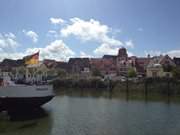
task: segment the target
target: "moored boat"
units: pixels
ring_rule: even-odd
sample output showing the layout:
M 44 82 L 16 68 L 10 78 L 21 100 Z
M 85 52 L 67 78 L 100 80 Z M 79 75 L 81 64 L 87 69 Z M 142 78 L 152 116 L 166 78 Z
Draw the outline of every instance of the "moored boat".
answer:
M 51 85 L 13 85 L 15 86 L 11 85 L 13 86 L 4 86 L 0 87 L 0 102 L 1 108 L 6 109 L 4 110 L 9 109 L 25 108 L 27 107 L 29 108 L 34 107 L 38 107 L 46 103 L 51 100 L 54 96 L 54 94 L 53 89 Z
M 39 55 L 39 53 L 37 53 L 32 55 L 32 59 L 30 55 L 29 57 L 28 55 L 29 60 L 31 63 L 26 66 L 27 68 L 27 75 L 25 79 L 24 80 L 25 83 L 23 84 L 16 84 L 15 81 L 12 81 L 12 78 L 7 75 L 1 76 L 0 81 L 0 106 L 1 110 L 11 110 L 24 109 L 28 108 L 39 107 L 44 104 L 51 100 L 55 95 L 53 90 L 53 86 L 45 82 L 47 81 L 40 82 L 35 81 L 35 78 L 32 79 L 34 80 L 30 80 L 28 77 L 28 70 L 37 67 L 34 65 L 38 65 L 39 62 L 38 61 Z M 33 60 L 34 58 L 36 59 L 34 60 Z M 38 55 L 38 56 L 34 56 L 37 55 Z M 32 66 L 33 64 L 33 68 Z

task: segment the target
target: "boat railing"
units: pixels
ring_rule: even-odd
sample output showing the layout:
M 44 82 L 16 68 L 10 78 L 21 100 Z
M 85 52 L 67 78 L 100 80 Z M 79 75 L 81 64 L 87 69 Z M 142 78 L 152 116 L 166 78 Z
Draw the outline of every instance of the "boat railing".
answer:
M 26 81 L 23 79 L 19 80 L 15 80 L 15 84 L 19 84 L 32 85 L 44 85 L 48 84 L 48 81 Z

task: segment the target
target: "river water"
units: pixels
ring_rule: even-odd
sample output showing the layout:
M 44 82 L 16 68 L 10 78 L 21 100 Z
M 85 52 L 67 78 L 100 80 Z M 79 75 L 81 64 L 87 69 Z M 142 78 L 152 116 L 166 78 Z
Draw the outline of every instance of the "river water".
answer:
M 35 110 L 31 112 L 17 114 L 10 116 L 5 112 L 0 112 L 0 135 L 180 135 L 180 102 L 178 97 L 171 97 L 169 98 L 165 96 L 152 95 L 148 97 L 139 94 L 137 95 L 132 94 L 132 95 L 112 93 L 107 91 L 83 90 L 71 90 L 67 92 L 62 92 L 58 93 L 56 97 L 50 102 L 45 105 L 40 109 Z

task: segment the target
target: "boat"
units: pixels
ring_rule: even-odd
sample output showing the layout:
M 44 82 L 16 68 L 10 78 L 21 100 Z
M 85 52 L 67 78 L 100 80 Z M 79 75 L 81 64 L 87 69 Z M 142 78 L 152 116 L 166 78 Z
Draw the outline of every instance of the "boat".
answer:
M 38 107 L 46 103 L 51 100 L 54 96 L 54 94 L 52 90 L 52 86 L 48 85 L 13 85 L 15 86 L 10 86 L 0 87 L 0 104 L 1 108 L 9 110 L 10 109 L 23 108 L 30 107 L 30 108 L 34 107 Z
M 0 77 L 0 106 L 1 110 L 16 110 L 30 108 L 39 107 L 48 102 L 55 96 L 53 89 L 53 86 L 48 84 L 47 82 L 31 82 L 31 84 L 29 80 L 23 84 L 16 84 L 15 81 L 12 81 L 11 76 L 10 78 L 7 74 Z M 29 69 L 27 65 L 27 70 Z

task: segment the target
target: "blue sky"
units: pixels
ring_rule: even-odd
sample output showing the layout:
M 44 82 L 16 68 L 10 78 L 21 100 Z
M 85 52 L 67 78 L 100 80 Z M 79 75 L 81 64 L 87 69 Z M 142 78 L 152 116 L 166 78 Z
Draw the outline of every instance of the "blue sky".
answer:
M 180 7 L 180 0 L 100 0 L 32 0 L 28 1 L 20 0 L 1 0 L 0 3 L 0 54 L 0 59 L 7 58 L 20 58 L 26 55 L 40 50 L 41 59 L 48 58 L 59 60 L 68 60 L 69 57 L 85 57 L 89 56 L 94 57 L 100 57 L 104 54 L 116 54 L 118 49 L 123 46 L 127 48 L 129 55 L 145 56 L 148 52 L 152 55 L 166 54 L 166 53 L 173 57 L 174 56 L 180 56 Z

